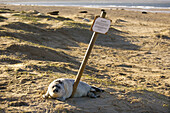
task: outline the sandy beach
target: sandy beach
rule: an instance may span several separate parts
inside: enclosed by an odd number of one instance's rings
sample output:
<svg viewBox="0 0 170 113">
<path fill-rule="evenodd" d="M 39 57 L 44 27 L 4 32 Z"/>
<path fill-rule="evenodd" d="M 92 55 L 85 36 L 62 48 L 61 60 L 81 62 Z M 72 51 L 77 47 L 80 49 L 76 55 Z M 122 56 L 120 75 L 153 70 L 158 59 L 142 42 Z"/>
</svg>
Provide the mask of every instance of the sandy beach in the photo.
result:
<svg viewBox="0 0 170 113">
<path fill-rule="evenodd" d="M 35 112 L 60 113 L 169 113 L 170 89 L 170 13 L 155 13 L 147 12 L 143 13 L 138 11 L 130 11 L 120 8 L 111 8 L 105 9 L 107 13 L 107 17 L 113 21 L 107 35 L 99 34 L 83 75 L 81 80 L 91 85 L 99 87 L 105 90 L 105 92 L 100 94 L 100 98 L 92 99 L 87 97 L 77 98 L 70 98 L 65 101 L 60 101 L 53 99 L 43 99 L 42 96 L 45 93 L 50 82 L 58 78 L 71 78 L 75 79 L 78 70 L 87 48 L 93 32 L 89 30 L 95 16 L 100 15 L 101 9 L 99 8 L 71 7 L 39 6 L 25 6 L 3 5 L 1 3 L 0 8 L 0 113 L 17 112 L 23 112 L 30 113 Z M 59 15 L 51 15 L 47 13 L 59 10 Z M 79 13 L 82 11 L 87 11 L 87 13 Z"/>
</svg>

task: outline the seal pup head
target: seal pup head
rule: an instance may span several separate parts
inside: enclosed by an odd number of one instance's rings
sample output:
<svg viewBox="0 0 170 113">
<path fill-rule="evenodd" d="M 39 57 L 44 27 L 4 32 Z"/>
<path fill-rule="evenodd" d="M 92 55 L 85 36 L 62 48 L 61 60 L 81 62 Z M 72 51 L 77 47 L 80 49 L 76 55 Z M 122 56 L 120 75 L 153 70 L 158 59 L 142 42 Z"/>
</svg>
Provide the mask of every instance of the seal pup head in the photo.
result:
<svg viewBox="0 0 170 113">
<path fill-rule="evenodd" d="M 57 80 L 55 81 L 54 81 L 49 85 L 48 90 L 49 96 L 52 98 L 61 98 L 65 93 L 65 91 L 63 83 L 61 80 Z"/>
</svg>

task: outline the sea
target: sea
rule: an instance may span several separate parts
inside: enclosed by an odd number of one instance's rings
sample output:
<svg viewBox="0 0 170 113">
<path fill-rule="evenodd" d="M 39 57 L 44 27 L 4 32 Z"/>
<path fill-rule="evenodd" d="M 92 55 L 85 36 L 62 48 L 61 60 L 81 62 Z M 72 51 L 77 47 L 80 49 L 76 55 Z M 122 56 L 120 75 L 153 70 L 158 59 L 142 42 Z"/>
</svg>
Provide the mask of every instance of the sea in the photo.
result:
<svg viewBox="0 0 170 113">
<path fill-rule="evenodd" d="M 152 2 L 147 3 L 130 2 L 132 3 L 128 2 L 129 3 L 123 2 L 118 3 L 116 2 L 105 2 L 105 0 L 102 1 L 104 2 L 96 2 L 84 1 L 86 2 L 80 1 L 69 1 L 65 2 L 64 0 L 61 2 L 62 1 L 47 0 L 39 1 L 19 0 L 21 1 L 15 0 L 0 0 L 0 4 L 20 5 L 40 6 L 74 6 L 83 7 L 100 8 L 111 8 L 109 9 L 116 8 L 120 8 L 128 10 L 143 11 L 159 13 L 170 13 L 170 0 L 166 0 L 166 2 L 157 2 L 159 3 Z"/>
</svg>

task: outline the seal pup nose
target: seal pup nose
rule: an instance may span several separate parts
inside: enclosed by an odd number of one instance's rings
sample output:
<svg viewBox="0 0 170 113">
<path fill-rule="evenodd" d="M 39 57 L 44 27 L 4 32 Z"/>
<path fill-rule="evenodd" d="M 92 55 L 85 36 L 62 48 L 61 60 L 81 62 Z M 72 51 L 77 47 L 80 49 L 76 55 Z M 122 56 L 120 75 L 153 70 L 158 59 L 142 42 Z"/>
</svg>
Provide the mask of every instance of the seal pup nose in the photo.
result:
<svg viewBox="0 0 170 113">
<path fill-rule="evenodd" d="M 54 89 L 53 92 L 58 92 L 58 89 Z"/>
</svg>

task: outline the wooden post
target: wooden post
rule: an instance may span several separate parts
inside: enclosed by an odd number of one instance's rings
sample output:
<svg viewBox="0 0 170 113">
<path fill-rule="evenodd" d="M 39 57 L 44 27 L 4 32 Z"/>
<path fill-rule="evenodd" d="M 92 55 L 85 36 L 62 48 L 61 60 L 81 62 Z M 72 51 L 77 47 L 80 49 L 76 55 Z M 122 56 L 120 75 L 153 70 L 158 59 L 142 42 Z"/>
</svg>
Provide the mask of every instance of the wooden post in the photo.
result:
<svg viewBox="0 0 170 113">
<path fill-rule="evenodd" d="M 73 86 L 73 91 L 71 97 L 73 97 L 75 93 L 80 80 L 84 70 L 89 57 L 91 52 L 96 40 L 98 33 L 96 32 L 94 32 L 92 36 L 91 40 L 88 47 L 86 51 L 86 53 L 80 67 L 78 72 L 77 75 L 76 79 Z M 105 18 L 106 14 L 105 10 L 100 10 L 102 11 L 100 17 Z"/>
</svg>

